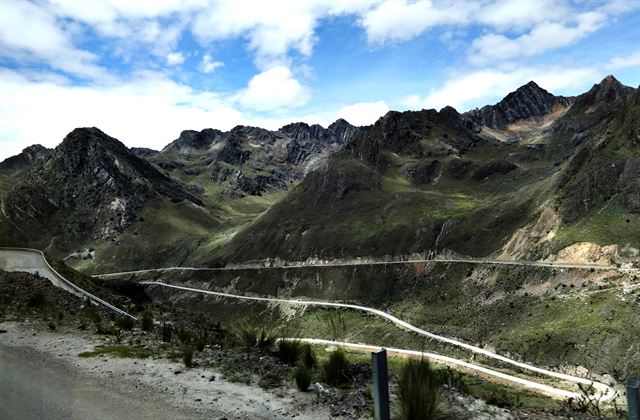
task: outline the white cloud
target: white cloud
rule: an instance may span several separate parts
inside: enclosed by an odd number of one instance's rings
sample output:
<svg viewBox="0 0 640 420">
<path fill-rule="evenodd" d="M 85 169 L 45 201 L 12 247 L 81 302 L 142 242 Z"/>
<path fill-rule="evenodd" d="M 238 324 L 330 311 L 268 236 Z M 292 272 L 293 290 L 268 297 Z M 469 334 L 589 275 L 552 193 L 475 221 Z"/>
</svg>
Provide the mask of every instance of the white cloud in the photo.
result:
<svg viewBox="0 0 640 420">
<path fill-rule="evenodd" d="M 386 41 L 401 41 L 410 39 L 435 26 L 467 23 L 471 14 L 479 8 L 478 4 L 467 2 L 449 2 L 440 7 L 436 7 L 430 0 L 422 0 L 411 2 L 404 0 L 386 0 L 374 8 L 365 12 L 361 18 L 360 23 L 366 31 L 369 41 L 375 43 L 382 43 Z"/>
<path fill-rule="evenodd" d="M 179 65 L 183 63 L 185 59 L 183 54 L 180 52 L 172 52 L 167 54 L 166 59 L 168 65 Z"/>
<path fill-rule="evenodd" d="M 566 3 L 556 0 L 521 0 L 517 1 L 509 0 L 499 0 L 492 3 L 485 4 L 474 17 L 477 22 L 495 27 L 499 29 L 507 29 L 511 28 L 522 29 L 527 29 L 540 22 L 548 22 L 565 20 L 571 13 Z"/>
<path fill-rule="evenodd" d="M 72 86 L 43 78 L 38 81 L 32 81 L 22 75 L 10 70 L 0 70 L 0 89 L 3 99 L 0 103 L 0 160 L 16 153 L 31 144 L 40 143 L 49 147 L 56 146 L 73 128 L 85 126 L 96 126 L 130 146 L 144 146 L 158 149 L 164 146 L 185 129 L 201 129 L 209 127 L 229 129 L 238 124 L 246 124 L 252 122 L 232 106 L 228 100 L 213 92 L 197 92 L 190 88 L 154 73 L 143 73 L 131 80 L 112 85 Z"/>
<path fill-rule="evenodd" d="M 3 2 L 0 17 L 0 47 L 3 55 L 10 56 L 24 60 L 41 60 L 54 68 L 82 77 L 106 77 L 105 72 L 95 64 L 99 58 L 94 54 L 74 47 L 70 38 L 62 29 L 53 16 L 30 2 L 14 1 Z"/>
<path fill-rule="evenodd" d="M 218 68 L 224 66 L 224 63 L 220 61 L 213 60 L 212 56 L 208 53 L 206 53 L 203 57 L 202 61 L 200 65 L 200 70 L 205 73 L 210 73 L 214 71 Z"/>
<path fill-rule="evenodd" d="M 297 81 L 289 69 L 283 66 L 277 66 L 256 75 L 249 82 L 247 88 L 240 92 L 237 96 L 238 102 L 246 108 L 258 111 L 265 111 L 274 110 L 280 108 L 288 108 L 304 105 L 310 97 L 305 88 Z"/>
<path fill-rule="evenodd" d="M 638 67 L 640 71 L 640 50 L 625 56 L 619 56 L 612 58 L 606 66 L 607 68 L 612 69 L 616 69 L 632 67 Z"/>
<path fill-rule="evenodd" d="M 578 15 L 576 25 L 569 26 L 564 23 L 548 22 L 543 22 L 537 25 L 528 33 L 512 39 L 500 34 L 488 34 L 474 40 L 468 52 L 469 61 L 476 65 L 482 65 L 539 54 L 548 50 L 567 46 L 574 43 L 600 28 L 606 20 L 606 15 L 598 12 L 588 12 Z"/>
<path fill-rule="evenodd" d="M 333 119 L 343 118 L 353 125 L 360 126 L 373 124 L 378 119 L 389 111 L 388 105 L 383 101 L 378 101 L 374 102 L 363 102 L 357 103 L 343 107 L 336 113 L 336 118 Z"/>
<path fill-rule="evenodd" d="M 599 70 L 591 68 L 531 68 L 527 67 L 506 71 L 491 69 L 477 70 L 467 74 L 452 76 L 439 88 L 432 91 L 424 97 L 413 95 L 401 102 L 412 109 L 427 108 L 441 109 L 446 106 L 452 106 L 460 112 L 470 109 L 472 104 L 484 103 L 497 97 L 501 98 L 532 80 L 545 89 L 555 94 L 561 94 L 569 90 L 576 90 L 588 87 L 602 75 Z"/>
</svg>

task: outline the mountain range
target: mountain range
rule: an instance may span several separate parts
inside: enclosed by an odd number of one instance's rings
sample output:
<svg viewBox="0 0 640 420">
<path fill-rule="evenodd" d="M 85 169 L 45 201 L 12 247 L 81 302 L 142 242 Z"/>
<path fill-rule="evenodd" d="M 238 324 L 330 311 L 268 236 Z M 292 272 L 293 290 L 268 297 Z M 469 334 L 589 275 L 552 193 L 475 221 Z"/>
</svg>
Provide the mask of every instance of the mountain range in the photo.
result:
<svg viewBox="0 0 640 420">
<path fill-rule="evenodd" d="M 0 244 L 39 247 L 60 258 L 84 249 L 95 250 L 94 258 L 70 262 L 89 271 L 175 265 L 214 265 L 279 257 L 286 260 L 325 258 L 384 257 L 414 254 L 424 256 L 445 252 L 478 257 L 537 259 L 553 258 L 586 243 L 617 262 L 638 260 L 640 245 L 640 92 L 609 76 L 579 97 L 556 96 L 530 81 L 497 103 L 461 114 L 453 109 L 389 112 L 369 127 L 356 127 L 341 119 L 326 127 L 301 123 L 289 124 L 276 131 L 240 126 L 226 132 L 214 129 L 186 131 L 160 151 L 128 147 L 96 128 L 76 128 L 53 150 L 36 145 L 0 163 Z"/>
</svg>

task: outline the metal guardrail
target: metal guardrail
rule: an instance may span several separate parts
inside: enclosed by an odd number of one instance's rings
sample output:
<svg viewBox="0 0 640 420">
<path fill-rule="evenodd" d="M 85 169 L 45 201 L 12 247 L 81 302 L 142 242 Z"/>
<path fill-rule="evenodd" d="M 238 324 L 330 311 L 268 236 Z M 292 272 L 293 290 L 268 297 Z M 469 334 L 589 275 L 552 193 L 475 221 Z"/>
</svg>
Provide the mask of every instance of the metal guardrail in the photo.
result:
<svg viewBox="0 0 640 420">
<path fill-rule="evenodd" d="M 31 252 L 39 253 L 46 265 L 63 283 L 84 296 L 88 298 L 93 302 L 104 306 L 112 311 L 124 316 L 137 320 L 137 318 L 98 297 L 74 284 L 74 283 L 62 276 L 47 260 L 44 254 L 41 250 L 30 248 L 6 247 L 1 247 L 0 250 L 26 251 Z"/>
</svg>

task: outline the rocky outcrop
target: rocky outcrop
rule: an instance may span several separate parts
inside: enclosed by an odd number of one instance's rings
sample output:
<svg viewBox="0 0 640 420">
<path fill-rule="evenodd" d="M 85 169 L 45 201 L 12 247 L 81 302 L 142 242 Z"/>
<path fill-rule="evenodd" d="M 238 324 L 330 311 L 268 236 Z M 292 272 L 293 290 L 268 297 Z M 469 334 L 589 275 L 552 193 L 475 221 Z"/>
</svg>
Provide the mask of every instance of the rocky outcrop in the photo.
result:
<svg viewBox="0 0 640 420">
<path fill-rule="evenodd" d="M 406 165 L 404 171 L 406 175 L 411 182 L 416 185 L 427 184 L 431 182 L 437 170 L 440 166 L 440 162 L 437 160 L 428 161 L 430 160 L 424 160 L 413 163 Z"/>
<path fill-rule="evenodd" d="M 510 93 L 503 99 L 495 105 L 488 105 L 479 109 L 475 109 L 465 113 L 466 117 L 479 124 L 495 129 L 503 129 L 514 122 L 532 117 L 537 118 L 542 117 L 552 112 L 555 107 L 561 106 L 566 107 L 572 103 L 572 98 L 559 96 L 555 96 L 532 81 Z"/>
<path fill-rule="evenodd" d="M 227 132 L 210 129 L 199 131 L 186 130 L 182 132 L 179 138 L 172 142 L 159 153 L 148 157 L 151 162 L 171 175 L 175 171 L 179 171 L 182 179 L 208 172 L 211 174 L 211 180 L 223 187 L 220 191 L 222 195 L 233 198 L 249 195 L 259 195 L 267 191 L 286 190 L 289 183 L 302 179 L 307 172 L 310 164 L 318 165 L 330 154 L 338 150 L 361 130 L 351 125 L 344 120 L 338 120 L 326 128 L 299 122 L 286 125 L 276 131 L 250 126 L 237 126 Z"/>
<path fill-rule="evenodd" d="M 201 131 L 188 130 L 182 131 L 178 139 L 175 140 L 166 146 L 162 151 L 165 154 L 176 153 L 184 158 L 200 151 L 207 150 L 214 142 L 222 140 L 223 133 L 219 130 L 212 129 L 208 128 Z"/>
<path fill-rule="evenodd" d="M 160 152 L 158 151 L 153 149 L 142 147 L 133 147 L 129 149 L 133 154 L 141 158 L 147 159 L 155 156 Z"/>
<path fill-rule="evenodd" d="M 506 160 L 496 160 L 487 163 L 481 166 L 473 173 L 472 177 L 475 181 L 479 181 L 484 179 L 494 174 L 505 175 L 508 173 L 517 169 L 516 165 Z"/>
</svg>

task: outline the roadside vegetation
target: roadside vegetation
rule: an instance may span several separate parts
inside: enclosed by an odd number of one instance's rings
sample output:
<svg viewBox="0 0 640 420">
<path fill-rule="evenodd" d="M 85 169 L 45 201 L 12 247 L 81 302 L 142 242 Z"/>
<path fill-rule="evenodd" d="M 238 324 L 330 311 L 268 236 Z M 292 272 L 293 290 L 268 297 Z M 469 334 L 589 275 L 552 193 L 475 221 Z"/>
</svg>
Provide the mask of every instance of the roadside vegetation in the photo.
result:
<svg viewBox="0 0 640 420">
<path fill-rule="evenodd" d="M 261 387 L 279 394 L 295 388 L 302 393 L 312 392 L 317 401 L 330 407 L 334 415 L 357 416 L 372 415 L 370 356 L 333 347 L 311 346 L 294 337 L 309 336 L 309 330 L 315 330 L 319 338 L 332 338 L 339 342 L 357 337 L 366 342 L 374 338 L 370 335 L 361 335 L 363 322 L 367 323 L 379 337 L 386 337 L 394 342 L 406 333 L 377 319 L 346 311 L 324 310 L 306 312 L 304 317 L 285 322 L 277 318 L 261 304 L 243 306 L 242 316 L 234 312 L 220 312 L 217 317 L 198 305 L 189 305 L 188 309 L 155 303 L 140 305 L 131 304 L 125 307 L 138 317 L 138 321 L 121 318 L 63 292 L 60 297 L 54 296 L 60 289 L 47 290 L 48 282 L 43 282 L 42 294 L 26 288 L 14 292 L 21 297 L 10 306 L 2 306 L 3 319 L 15 319 L 20 306 L 24 317 L 43 319 L 43 328 L 53 330 L 48 324 L 55 324 L 55 331 L 81 330 L 104 335 L 105 344 L 81 354 L 84 358 L 101 357 L 147 358 L 167 357 L 180 366 L 176 371 L 183 369 L 212 369 L 228 380 Z M 575 400 L 570 406 L 537 394 L 480 380 L 452 369 L 430 366 L 434 379 L 426 385 L 412 378 L 411 373 L 419 361 L 390 358 L 389 362 L 392 400 L 397 411 L 403 404 L 411 414 L 419 409 L 429 411 L 427 402 L 410 397 L 425 394 L 415 390 L 426 386 L 440 397 L 436 405 L 443 418 L 458 418 L 463 415 L 457 410 L 463 400 L 472 406 L 480 404 L 481 410 L 488 411 L 504 409 L 514 413 L 558 413 L 579 412 L 589 406 L 587 415 L 595 415 L 593 405 Z M 0 286 L 0 299 L 7 303 L 12 293 Z M 417 341 L 405 343 L 410 348 L 421 348 Z M 218 306 L 221 311 L 236 307 L 222 304 Z M 305 329 L 299 319 L 307 320 L 309 324 Z"/>
</svg>

